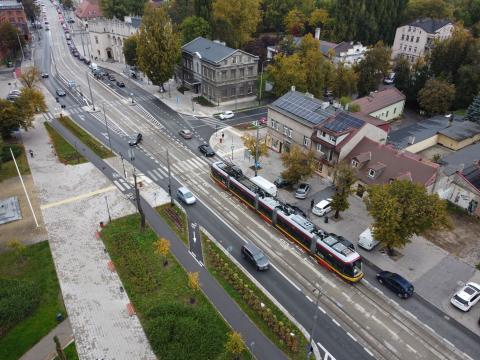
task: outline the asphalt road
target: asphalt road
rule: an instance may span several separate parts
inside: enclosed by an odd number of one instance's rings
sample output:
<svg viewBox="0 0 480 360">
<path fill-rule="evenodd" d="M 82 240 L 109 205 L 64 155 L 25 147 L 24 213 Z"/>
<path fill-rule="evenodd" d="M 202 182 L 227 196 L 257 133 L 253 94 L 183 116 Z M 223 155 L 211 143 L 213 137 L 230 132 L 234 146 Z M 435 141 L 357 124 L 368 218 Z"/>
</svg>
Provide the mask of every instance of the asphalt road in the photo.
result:
<svg viewBox="0 0 480 360">
<path fill-rule="evenodd" d="M 126 141 L 128 133 L 123 128 L 132 129 L 143 128 L 147 135 L 146 144 L 136 154 L 134 164 L 141 171 L 147 174 L 152 170 L 159 167 L 158 159 L 165 166 L 165 149 L 170 149 L 176 163 L 193 156 L 191 150 L 197 153 L 196 147 L 208 138 L 222 122 L 210 118 L 202 127 L 202 132 L 195 130 L 197 135 L 192 141 L 184 142 L 177 134 L 181 128 L 188 127 L 197 120 L 180 116 L 146 91 L 137 87 L 134 83 L 127 83 L 126 89 L 117 89 L 108 85 L 103 88 L 91 78 L 94 95 L 107 104 L 107 116 L 111 125 L 110 136 L 112 147 L 117 153 L 127 154 L 128 148 Z M 353 319 L 354 314 L 341 307 L 333 306 L 340 301 L 327 294 L 321 298 L 321 307 L 329 306 L 326 315 L 320 310 L 315 340 L 321 343 L 336 359 L 371 358 L 369 351 L 373 351 L 376 358 L 405 358 L 389 350 L 380 337 L 377 341 L 367 338 L 368 325 L 360 330 L 354 326 L 360 326 L 362 321 Z M 219 240 L 232 247 L 232 254 L 238 258 L 240 245 L 244 238 L 256 238 L 231 225 L 228 216 L 238 216 L 247 210 L 233 203 L 219 191 L 209 184 L 208 174 L 202 173 L 195 177 L 183 177 L 176 172 L 181 181 L 197 185 L 199 189 L 207 189 L 212 191 L 210 197 L 220 197 L 219 207 L 212 203 L 200 202 L 188 209 L 190 222 L 200 224 Z M 304 265 L 300 263 L 291 268 L 282 267 L 282 274 L 275 268 L 265 273 L 257 273 L 245 265 L 262 284 L 306 329 L 310 330 L 315 307 L 309 295 L 316 282 L 313 274 L 302 275 L 294 273 Z M 420 320 L 429 321 L 429 325 L 459 348 L 474 357 L 480 353 L 480 346 L 477 338 L 472 337 L 459 326 L 453 325 L 426 304 L 417 304 L 410 309 Z M 69 55 L 57 40 L 44 36 L 50 43 L 44 44 L 41 50 L 36 52 L 36 60 L 43 71 L 49 71 L 50 45 L 56 46 L 58 67 L 65 78 L 74 77 L 85 94 L 86 66 L 73 59 L 69 59 Z M 106 128 L 101 113 L 89 114 L 79 107 L 85 102 L 70 92 L 68 96 L 61 100 L 72 113 L 74 120 L 108 145 Z M 140 106 L 129 107 L 115 97 L 109 90 L 117 92 L 121 96 L 128 96 L 133 91 L 135 100 Z M 63 84 L 58 78 L 51 76 L 45 83 L 51 92 Z M 419 337 L 415 332 L 409 344 L 420 349 L 423 343 L 414 344 L 414 339 Z M 166 179 L 156 179 L 157 183 L 166 189 L 167 184 Z M 252 110 L 254 114 L 246 114 L 245 118 L 261 114 L 261 110 Z M 364 266 L 368 279 L 374 271 Z M 352 336 L 356 330 L 363 331 L 362 336 Z M 411 301 L 399 303 L 403 308 L 407 304 L 415 304 Z M 428 352 L 424 354 L 413 357 L 420 358 L 428 358 Z M 278 234 L 269 230 L 271 236 L 278 238 Z M 445 345 L 432 343 L 428 348 Z M 179 185 L 175 179 L 173 189 Z M 342 319 L 341 326 L 335 318 Z M 357 286 L 362 291 L 367 292 L 363 287 Z M 241 121 L 240 117 L 230 121 Z M 409 331 L 420 331 L 412 327 Z M 264 228 L 255 230 L 259 233 Z M 383 310 L 387 306 L 382 303 Z"/>
</svg>

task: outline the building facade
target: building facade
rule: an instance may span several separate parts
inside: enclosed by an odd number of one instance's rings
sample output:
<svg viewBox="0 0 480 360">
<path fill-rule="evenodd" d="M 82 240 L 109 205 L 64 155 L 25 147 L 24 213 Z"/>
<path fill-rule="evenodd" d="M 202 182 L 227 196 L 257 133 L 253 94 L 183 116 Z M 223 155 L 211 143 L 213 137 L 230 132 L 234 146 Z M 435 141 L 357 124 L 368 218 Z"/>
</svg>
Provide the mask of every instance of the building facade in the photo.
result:
<svg viewBox="0 0 480 360">
<path fill-rule="evenodd" d="M 125 21 L 114 19 L 99 18 L 89 20 L 86 26 L 89 39 L 90 53 L 93 60 L 111 61 L 116 62 L 125 63 L 125 58 L 123 52 L 123 44 L 124 40 L 138 31 L 140 24 L 140 18 L 134 17 L 125 17 Z"/>
<path fill-rule="evenodd" d="M 9 22 L 23 35 L 24 39 L 28 41 L 30 39 L 30 35 L 28 27 L 28 23 L 26 15 L 22 3 L 15 0 L 2 0 L 0 3 L 0 23 Z"/>
<path fill-rule="evenodd" d="M 215 104 L 230 102 L 236 102 L 249 101 L 256 98 L 257 88 L 258 57 L 241 50 L 229 48 L 222 43 L 206 39 L 201 36 L 182 46 L 182 62 L 180 66 L 177 70 L 177 75 L 182 81 L 183 85 L 191 89 L 196 93 L 201 95 Z"/>
<path fill-rule="evenodd" d="M 436 19 L 427 18 L 423 19 L 418 19 L 408 24 L 397 28 L 392 50 L 392 60 L 402 56 L 409 60 L 412 63 L 416 62 L 418 58 L 424 56 L 431 48 L 433 46 L 434 40 L 444 40 L 450 37 L 452 34 L 454 27 L 451 21 L 444 19 Z"/>
</svg>

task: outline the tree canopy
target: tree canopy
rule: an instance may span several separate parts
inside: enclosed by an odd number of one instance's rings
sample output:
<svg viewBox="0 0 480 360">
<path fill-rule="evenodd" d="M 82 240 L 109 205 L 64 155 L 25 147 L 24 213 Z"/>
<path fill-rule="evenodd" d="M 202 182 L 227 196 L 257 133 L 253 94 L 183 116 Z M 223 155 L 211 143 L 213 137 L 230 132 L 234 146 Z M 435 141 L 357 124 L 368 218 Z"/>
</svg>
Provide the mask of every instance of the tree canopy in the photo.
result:
<svg viewBox="0 0 480 360">
<path fill-rule="evenodd" d="M 102 10 L 103 15 L 108 18 L 115 18 L 123 20 L 124 16 L 133 15 L 142 15 L 147 0 L 100 0 L 100 6 Z"/>
<path fill-rule="evenodd" d="M 314 154 L 312 150 L 308 150 L 306 151 L 299 146 L 293 145 L 288 152 L 283 152 L 281 155 L 282 162 L 285 169 L 281 174 L 282 178 L 293 184 L 295 184 L 312 176 L 316 169 L 317 163 Z"/>
<path fill-rule="evenodd" d="M 250 152 L 251 156 L 255 157 L 256 153 L 257 155 L 257 162 L 263 156 L 267 156 L 267 158 L 269 154 L 269 150 L 267 145 L 264 139 L 259 139 L 258 144 L 258 153 L 257 150 L 257 144 L 256 137 L 252 136 L 253 135 L 246 134 L 241 138 L 246 149 Z"/>
<path fill-rule="evenodd" d="M 358 74 L 358 89 L 359 95 L 363 96 L 368 94 L 372 91 L 377 90 L 379 84 L 383 77 L 384 77 L 388 74 L 390 67 L 391 49 L 385 47 L 382 42 L 378 42 L 375 46 L 368 50 L 363 60 L 360 61 L 356 66 L 356 71 Z"/>
<path fill-rule="evenodd" d="M 204 18 L 196 16 L 191 16 L 184 19 L 181 24 L 180 28 L 182 32 L 183 39 L 182 43 L 185 44 L 198 37 L 202 37 L 209 38 L 211 33 L 211 29 L 209 24 Z"/>
<path fill-rule="evenodd" d="M 409 0 L 406 10 L 405 15 L 406 20 L 412 20 L 422 18 L 435 18 L 437 19 L 452 18 L 453 12 L 453 8 L 450 3 L 444 0 Z"/>
<path fill-rule="evenodd" d="M 305 24 L 306 22 L 304 14 L 296 8 L 294 8 L 288 12 L 284 19 L 284 24 L 287 32 L 294 36 L 302 36 L 305 29 Z"/>
<path fill-rule="evenodd" d="M 273 92 L 277 97 L 281 96 L 290 90 L 291 86 L 295 86 L 298 91 L 305 91 L 307 78 L 305 70 L 300 57 L 298 54 L 287 56 L 281 54 L 275 57 L 275 62 L 267 67 L 268 76 L 273 82 Z"/>
<path fill-rule="evenodd" d="M 131 66 L 136 66 L 137 64 L 137 54 L 138 38 L 138 34 L 133 34 L 124 40 L 123 45 L 123 51 L 126 63 Z"/>
<path fill-rule="evenodd" d="M 475 97 L 473 101 L 469 106 L 466 113 L 465 118 L 465 120 L 475 122 L 480 124 L 480 94 Z"/>
<path fill-rule="evenodd" d="M 167 81 L 173 74 L 175 65 L 180 55 L 180 43 L 179 34 L 173 30 L 173 26 L 167 14 L 165 7 L 156 7 L 147 4 L 138 35 L 137 60 L 140 69 L 146 74 L 153 84 L 163 87 L 163 83 Z"/>
<path fill-rule="evenodd" d="M 260 0 L 238 0 L 234 1 L 228 0 L 215 0 L 213 4 L 213 13 L 214 29 L 216 34 L 234 48 L 238 48 L 244 45 L 251 38 L 251 34 L 255 32 L 261 19 L 260 6 Z"/>
<path fill-rule="evenodd" d="M 5 58 L 12 58 L 17 57 L 21 50 L 20 45 L 25 46 L 25 40 L 21 34 L 18 31 L 8 20 L 4 22 L 0 23 L 0 49 L 2 49 L 4 53 Z M 18 42 L 20 38 L 20 43 Z"/>
<path fill-rule="evenodd" d="M 417 184 L 407 180 L 401 181 L 396 180 L 388 184 L 370 186 L 368 190 L 368 195 L 365 199 L 368 211 L 374 220 L 373 227 L 373 234 L 376 240 L 385 245 L 390 252 L 395 248 L 400 248 L 406 245 L 410 240 L 413 235 L 421 235 L 431 228 L 440 229 L 450 226 L 451 222 L 446 209 L 446 201 L 441 199 L 435 194 L 428 194 L 426 188 L 421 184 Z"/>
<path fill-rule="evenodd" d="M 352 192 L 352 186 L 356 180 L 356 173 L 354 168 L 347 163 L 340 163 L 336 166 L 334 182 L 336 189 L 334 196 L 333 194 L 331 206 L 335 212 L 334 217 L 338 219 L 340 212 L 347 210 L 349 207 L 348 197 Z"/>
<path fill-rule="evenodd" d="M 418 92 L 418 101 L 421 108 L 431 115 L 444 114 L 450 109 L 455 96 L 455 85 L 451 84 L 444 80 L 432 78 L 432 79 L 427 80 L 424 87 Z"/>
</svg>

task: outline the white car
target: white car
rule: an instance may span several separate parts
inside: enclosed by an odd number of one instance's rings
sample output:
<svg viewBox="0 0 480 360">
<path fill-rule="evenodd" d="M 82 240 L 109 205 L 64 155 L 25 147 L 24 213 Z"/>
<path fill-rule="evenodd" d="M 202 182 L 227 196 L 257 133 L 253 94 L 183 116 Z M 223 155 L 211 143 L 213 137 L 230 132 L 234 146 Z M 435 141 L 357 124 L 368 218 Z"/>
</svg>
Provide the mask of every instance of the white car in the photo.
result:
<svg viewBox="0 0 480 360">
<path fill-rule="evenodd" d="M 194 204 L 196 202 L 196 198 L 195 197 L 188 188 L 184 187 L 180 187 L 177 191 L 177 198 L 183 202 L 188 205 Z"/>
<path fill-rule="evenodd" d="M 476 283 L 469 282 L 451 298 L 451 304 L 463 311 L 469 311 L 480 299 L 480 285 Z"/>
<path fill-rule="evenodd" d="M 318 216 L 323 216 L 332 210 L 331 205 L 332 200 L 333 199 L 330 198 L 322 200 L 313 207 L 312 212 L 314 214 Z"/>
<path fill-rule="evenodd" d="M 232 118 L 234 117 L 234 113 L 231 111 L 226 111 L 222 113 L 219 116 L 219 118 L 223 120 Z"/>
</svg>

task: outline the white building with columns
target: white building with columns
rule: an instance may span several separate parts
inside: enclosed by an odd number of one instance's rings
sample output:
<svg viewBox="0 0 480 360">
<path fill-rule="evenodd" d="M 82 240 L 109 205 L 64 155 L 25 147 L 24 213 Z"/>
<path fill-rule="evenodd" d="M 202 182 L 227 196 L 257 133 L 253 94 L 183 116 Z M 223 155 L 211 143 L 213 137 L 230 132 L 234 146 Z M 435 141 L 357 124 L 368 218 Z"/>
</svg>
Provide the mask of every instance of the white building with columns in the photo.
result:
<svg viewBox="0 0 480 360">
<path fill-rule="evenodd" d="M 125 17 L 125 21 L 114 19 L 98 18 L 89 20 L 86 26 L 89 38 L 90 52 L 93 61 L 98 60 L 125 63 L 125 60 L 123 52 L 123 44 L 125 39 L 138 32 L 140 26 L 141 18 L 137 17 Z"/>
</svg>

